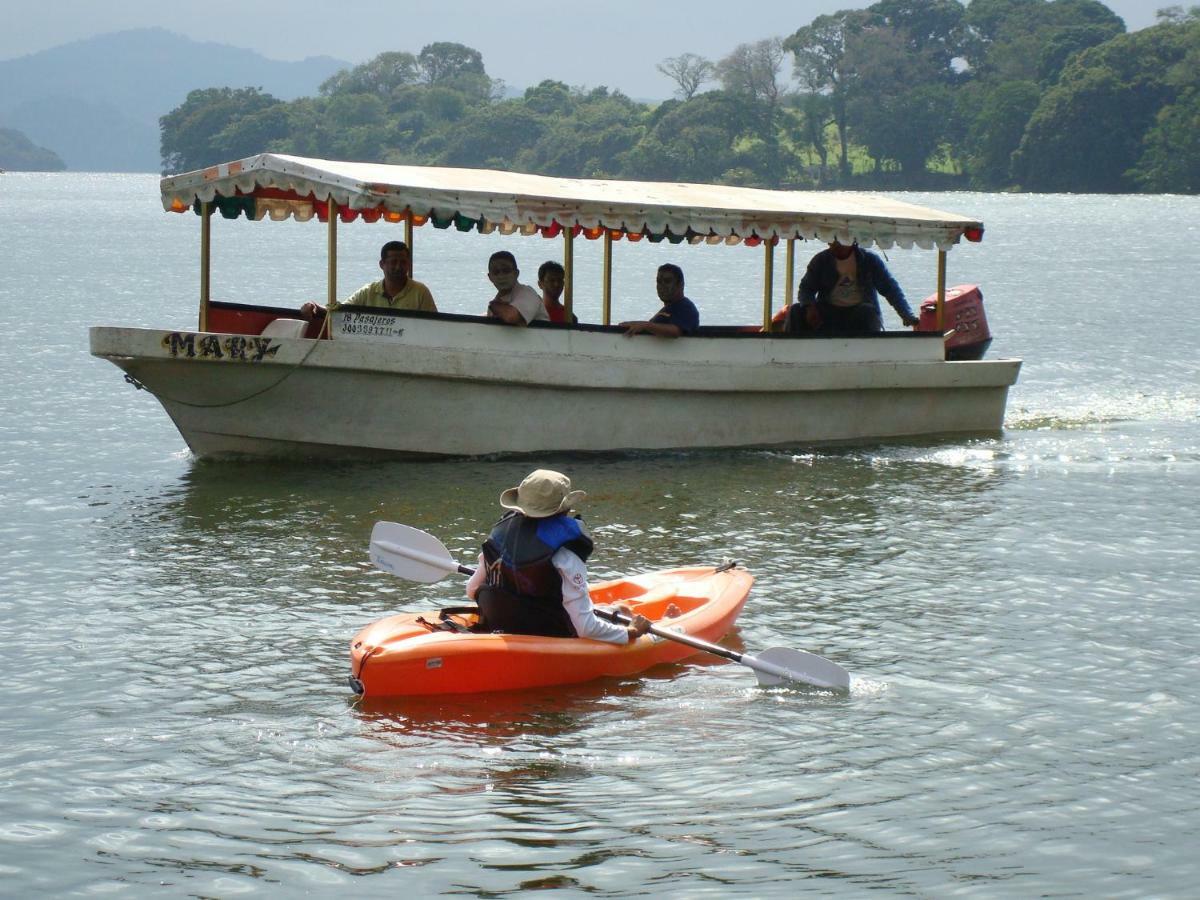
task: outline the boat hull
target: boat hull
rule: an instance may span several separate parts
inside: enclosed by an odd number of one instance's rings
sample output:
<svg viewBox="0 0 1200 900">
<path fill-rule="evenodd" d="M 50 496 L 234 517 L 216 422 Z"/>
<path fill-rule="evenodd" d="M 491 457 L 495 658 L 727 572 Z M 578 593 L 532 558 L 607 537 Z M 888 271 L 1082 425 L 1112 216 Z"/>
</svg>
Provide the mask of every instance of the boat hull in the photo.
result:
<svg viewBox="0 0 1200 900">
<path fill-rule="evenodd" d="M 651 337 L 627 338 L 611 330 L 519 329 L 472 321 L 393 317 L 388 338 L 318 340 L 102 327 L 91 329 L 91 352 L 114 363 L 158 398 L 196 456 L 348 457 L 437 456 L 775 446 L 1001 430 L 1009 386 L 1017 379 L 1019 360 L 946 362 L 939 338 L 909 333 L 843 339 L 809 340 L 777 336 L 718 336 L 670 341 Z"/>
<path fill-rule="evenodd" d="M 365 698 L 487 692 L 579 683 L 601 678 L 631 676 L 659 664 L 678 661 L 698 652 L 689 646 L 648 634 L 631 645 L 616 645 L 596 640 L 501 634 L 463 634 L 432 630 L 418 622 L 419 614 L 403 614 L 386 618 L 364 628 L 351 642 L 351 685 Z M 741 567 L 717 571 L 708 566 L 666 570 L 592 585 L 590 594 L 596 604 L 621 603 L 655 621 L 660 628 L 713 643 L 729 632 L 745 602 L 754 578 Z M 673 603 L 680 615 L 668 618 L 665 614 Z M 436 622 L 436 614 L 426 613 L 423 618 Z"/>
</svg>

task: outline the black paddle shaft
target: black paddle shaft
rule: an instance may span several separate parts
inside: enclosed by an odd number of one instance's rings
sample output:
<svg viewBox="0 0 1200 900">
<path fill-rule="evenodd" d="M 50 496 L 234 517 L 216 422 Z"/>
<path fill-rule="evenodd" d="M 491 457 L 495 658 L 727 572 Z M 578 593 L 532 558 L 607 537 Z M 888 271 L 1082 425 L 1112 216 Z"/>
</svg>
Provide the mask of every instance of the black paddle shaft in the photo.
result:
<svg viewBox="0 0 1200 900">
<path fill-rule="evenodd" d="M 722 647 L 688 636 L 662 630 L 651 624 L 650 633 L 664 639 L 674 641 L 717 656 L 739 663 L 743 662 L 743 655 Z M 632 620 L 618 613 L 599 609 L 594 609 L 596 615 L 613 623 L 627 626 L 632 624 Z"/>
</svg>

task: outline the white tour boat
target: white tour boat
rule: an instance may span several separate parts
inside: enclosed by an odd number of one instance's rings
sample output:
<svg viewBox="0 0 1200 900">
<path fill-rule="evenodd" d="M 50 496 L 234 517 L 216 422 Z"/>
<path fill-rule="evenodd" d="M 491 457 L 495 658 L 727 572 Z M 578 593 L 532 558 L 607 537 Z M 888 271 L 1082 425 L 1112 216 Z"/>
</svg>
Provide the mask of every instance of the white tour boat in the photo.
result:
<svg viewBox="0 0 1200 900">
<path fill-rule="evenodd" d="M 995 433 L 1002 428 L 1008 389 L 1017 377 L 1021 361 L 960 358 L 967 331 L 986 327 L 979 305 L 956 312 L 948 302 L 972 291 L 945 288 L 945 252 L 962 239 L 980 240 L 981 222 L 893 200 L 846 193 L 776 191 L 709 185 L 564 179 L 495 171 L 353 163 L 265 154 L 161 180 L 164 208 L 199 214 L 201 244 L 200 313 L 196 329 L 91 328 L 90 351 L 122 368 L 131 382 L 155 394 L 196 456 L 442 456 L 537 452 L 801 445 L 955 433 Z M 564 305 L 571 307 L 574 241 L 592 238 L 604 242 L 603 324 L 510 326 L 479 316 L 341 308 L 320 325 L 304 323 L 296 310 L 209 300 L 209 226 L 218 210 L 225 217 L 244 215 L 255 220 L 318 219 L 328 228 L 328 298 L 336 298 L 337 223 L 358 219 L 403 225 L 410 247 L 413 227 L 429 223 L 465 231 L 561 235 L 567 276 Z M 869 246 L 919 246 L 937 252 L 938 294 L 922 308 L 922 329 L 849 338 L 811 338 L 771 332 L 775 246 L 785 245 L 787 294 L 791 297 L 795 240 L 827 241 L 836 238 Z M 670 340 L 646 336 L 627 338 L 609 321 L 612 241 L 643 238 L 653 241 L 761 244 L 764 248 L 763 321 L 760 325 L 702 327 L 698 336 Z"/>
</svg>

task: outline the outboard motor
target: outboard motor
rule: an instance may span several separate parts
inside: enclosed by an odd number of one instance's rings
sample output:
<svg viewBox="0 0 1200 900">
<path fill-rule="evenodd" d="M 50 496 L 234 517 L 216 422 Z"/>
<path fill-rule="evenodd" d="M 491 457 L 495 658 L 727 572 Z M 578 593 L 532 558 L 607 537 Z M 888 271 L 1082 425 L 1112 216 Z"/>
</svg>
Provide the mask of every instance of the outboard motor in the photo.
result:
<svg viewBox="0 0 1200 900">
<path fill-rule="evenodd" d="M 946 292 L 943 327 L 944 332 L 954 331 L 945 339 L 945 359 L 950 360 L 977 360 L 983 357 L 992 340 L 984 311 L 982 294 L 978 286 L 966 284 L 948 288 Z M 936 331 L 936 293 L 921 302 L 917 331 Z"/>
</svg>

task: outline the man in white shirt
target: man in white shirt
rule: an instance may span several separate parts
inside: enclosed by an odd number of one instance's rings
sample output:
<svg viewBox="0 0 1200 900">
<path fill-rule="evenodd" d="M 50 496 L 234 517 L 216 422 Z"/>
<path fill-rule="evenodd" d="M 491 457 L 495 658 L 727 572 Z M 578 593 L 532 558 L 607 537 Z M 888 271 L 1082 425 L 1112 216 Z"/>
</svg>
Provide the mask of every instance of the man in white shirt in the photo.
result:
<svg viewBox="0 0 1200 900">
<path fill-rule="evenodd" d="M 549 321 L 542 299 L 534 289 L 518 282 L 519 272 L 515 258 L 511 252 L 501 250 L 491 255 L 488 265 L 488 277 L 497 290 L 495 297 L 488 304 L 487 315 L 499 319 L 507 324 L 523 327 L 534 321 Z"/>
</svg>

